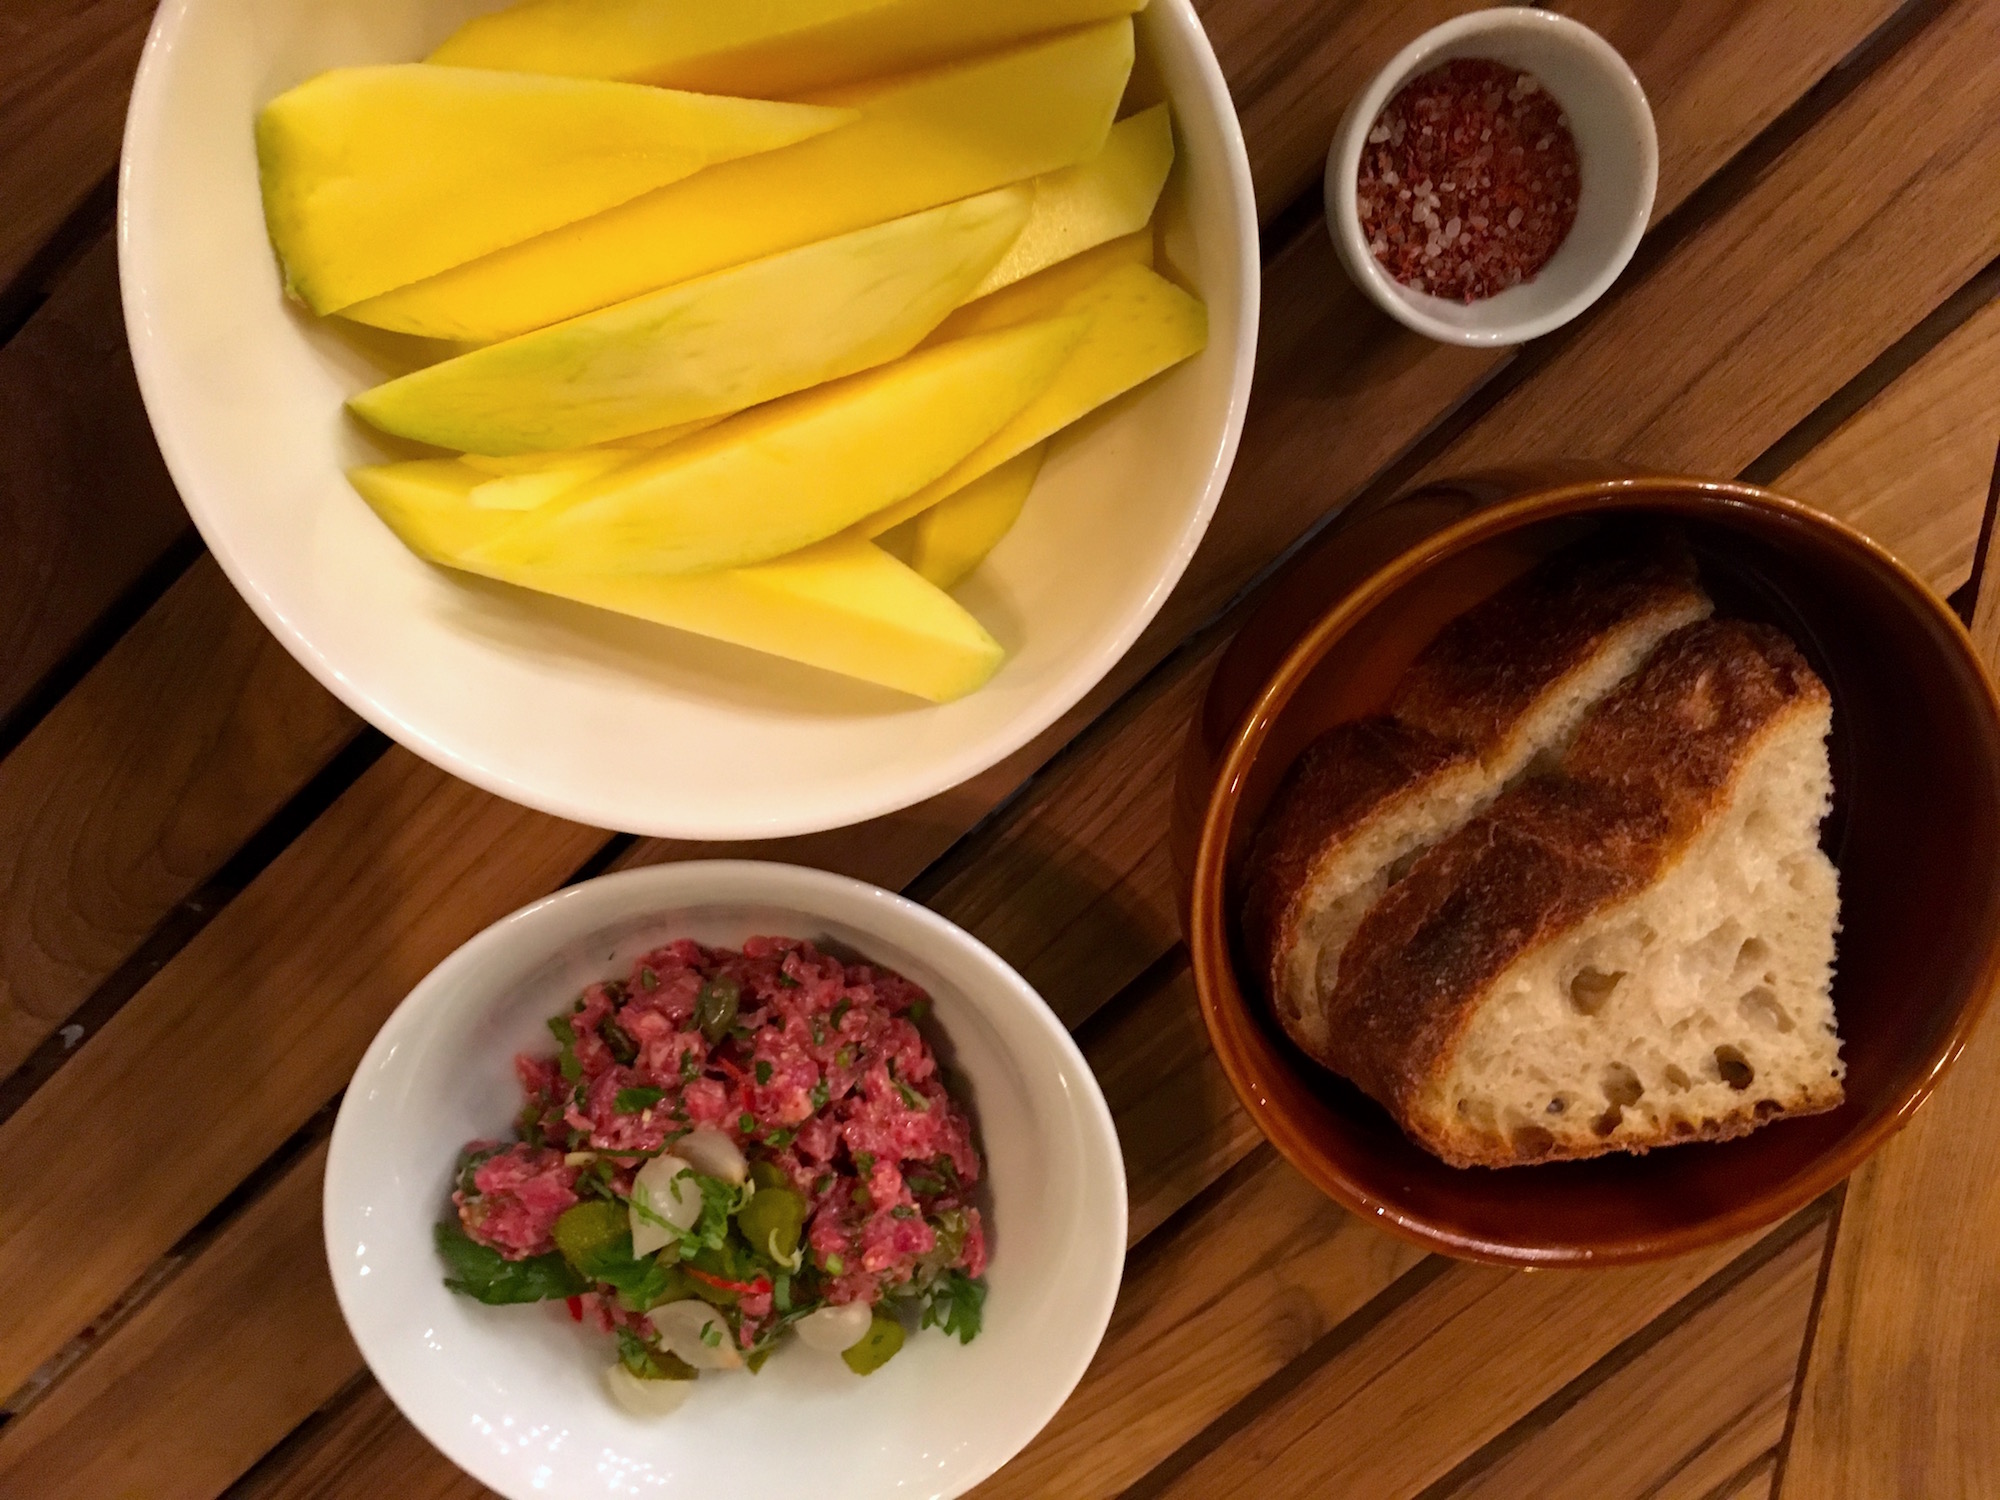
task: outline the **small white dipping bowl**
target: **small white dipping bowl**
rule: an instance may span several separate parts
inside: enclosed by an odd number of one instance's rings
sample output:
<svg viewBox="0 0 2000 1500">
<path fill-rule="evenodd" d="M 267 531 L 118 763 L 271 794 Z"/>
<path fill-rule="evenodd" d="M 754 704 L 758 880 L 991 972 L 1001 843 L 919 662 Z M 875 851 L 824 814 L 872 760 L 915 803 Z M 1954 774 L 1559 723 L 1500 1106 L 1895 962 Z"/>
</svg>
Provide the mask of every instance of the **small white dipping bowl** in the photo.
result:
<svg viewBox="0 0 2000 1500">
<path fill-rule="evenodd" d="M 1251 383 L 1258 318 L 1258 225 L 1246 154 L 1226 84 L 1190 0 L 1153 0 L 1138 17 L 1137 105 L 1163 94 L 1172 103 L 1180 161 L 1161 205 L 1163 260 L 1209 307 L 1207 350 L 1056 438 L 1023 518 L 957 594 L 1009 652 L 995 680 L 945 706 L 636 620 L 449 573 L 411 555 L 346 482 L 347 468 L 409 455 L 344 413 L 345 400 L 404 368 L 375 340 L 287 304 L 264 226 L 251 128 L 258 108 L 328 67 L 421 59 L 467 18 L 504 0 L 176 0 L 160 6 L 131 101 L 120 186 L 121 273 L 128 334 L 144 400 L 170 472 L 213 556 L 259 617 L 321 683 L 383 732 L 448 771 L 505 798 L 591 826 L 704 841 L 780 837 L 855 823 L 923 801 L 997 764 L 1072 708 L 1129 649 L 1178 581 L 1211 519 L 1235 454 Z"/>
<path fill-rule="evenodd" d="M 890 892 L 817 870 L 744 862 L 696 862 L 638 870 L 590 881 L 525 908 L 474 938 L 425 978 L 382 1028 L 353 1078 L 333 1133 L 325 1184 L 324 1229 L 335 1288 L 349 1328 L 377 1379 L 412 1423 L 457 1465 L 510 1500 L 807 1495 L 832 1500 L 957 1496 L 997 1470 L 1047 1423 L 1080 1378 L 1101 1339 L 1117 1293 L 1125 1251 L 1126 1189 L 1115 1129 L 1097 1084 L 1070 1036 L 1028 984 L 982 944 L 940 917 Z M 454 1157 L 467 1140 L 507 1137 L 520 1102 L 513 1055 L 553 1050 L 545 1023 L 591 981 L 621 975 L 636 955 L 677 936 L 732 947 L 759 933 L 839 943 L 922 984 L 935 1002 L 929 1031 L 943 1058 L 966 1079 L 987 1171 L 985 1208 L 991 1253 L 984 1331 L 968 1346 L 927 1329 L 875 1375 L 856 1378 L 837 1360 L 786 1341 L 760 1374 L 707 1375 L 673 1416 L 641 1420 L 613 1405 L 601 1380 L 615 1353 L 608 1339 L 569 1321 L 560 1303 L 491 1308 L 446 1291 L 431 1231 L 448 1210 Z"/>
<path fill-rule="evenodd" d="M 1500 346 L 1518 344 L 1562 326 L 1593 303 L 1627 265 L 1648 223 L 1657 186 L 1658 150 L 1655 124 L 1642 87 L 1620 54 L 1588 26 L 1551 11 L 1510 6 L 1467 13 L 1424 33 L 1395 57 L 1351 103 L 1333 140 L 1325 176 L 1326 221 L 1341 262 L 1356 284 L 1396 320 L 1435 340 L 1463 345 Z M 1582 178 L 1576 221 L 1555 255 L 1534 279 L 1472 304 L 1412 291 L 1396 281 L 1372 256 L 1357 210 L 1357 181 L 1366 136 L 1388 103 L 1414 77 L 1458 58 L 1485 58 L 1534 74 L 1563 108 L 1578 148 Z"/>
</svg>

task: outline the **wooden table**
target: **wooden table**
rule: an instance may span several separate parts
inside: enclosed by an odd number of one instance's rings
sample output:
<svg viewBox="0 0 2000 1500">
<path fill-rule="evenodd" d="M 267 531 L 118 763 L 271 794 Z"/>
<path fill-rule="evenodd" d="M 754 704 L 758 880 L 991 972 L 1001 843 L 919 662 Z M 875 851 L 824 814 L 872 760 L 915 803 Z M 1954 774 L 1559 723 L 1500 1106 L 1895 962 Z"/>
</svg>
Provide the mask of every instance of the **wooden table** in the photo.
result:
<svg viewBox="0 0 2000 1500">
<path fill-rule="evenodd" d="M 1115 1109 L 1130 1171 L 1132 1250 L 1120 1306 L 1096 1363 L 1065 1411 L 981 1496 L 1986 1497 L 2000 1490 L 2000 1025 L 1988 1025 L 1916 1125 L 1843 1188 L 1757 1240 L 1664 1264 L 1602 1273 L 1508 1273 L 1429 1258 L 1333 1208 L 1257 1138 L 1207 1053 L 1179 940 L 1165 837 L 1172 761 L 1211 661 L 1272 561 L 1357 496 L 1496 461 L 1576 456 L 1766 481 L 1860 525 L 1901 554 L 2000 651 L 2000 573 L 1983 569 L 2000 414 L 2000 0 L 1564 0 L 1630 57 L 1658 110 L 1663 164 L 1655 226 L 1618 288 L 1577 325 L 1516 353 L 1430 346 L 1370 311 L 1335 268 L 1317 208 L 1319 159 L 1346 98 L 1403 40 L 1463 5 L 1446 0 L 1208 0 L 1203 11 L 1242 112 L 1266 225 L 1264 350 L 1242 458 L 1206 545 L 1155 625 L 1101 689 L 1035 744 L 966 786 L 878 824 L 753 849 L 910 890 L 1012 959 L 1077 1031 Z M 335 1101 L 375 1027 L 422 973 L 493 918 L 584 873 L 721 852 L 560 823 L 472 790 L 359 725 L 266 636 L 202 550 L 155 453 L 125 355 L 108 215 L 123 99 L 153 0 L 8 0 L 0 13 L 0 1050 L 0 1393 L 0 1496 L 12 1497 L 435 1497 L 479 1492 L 410 1430 L 366 1374 L 337 1314 L 320 1251 L 318 1191 Z"/>
</svg>

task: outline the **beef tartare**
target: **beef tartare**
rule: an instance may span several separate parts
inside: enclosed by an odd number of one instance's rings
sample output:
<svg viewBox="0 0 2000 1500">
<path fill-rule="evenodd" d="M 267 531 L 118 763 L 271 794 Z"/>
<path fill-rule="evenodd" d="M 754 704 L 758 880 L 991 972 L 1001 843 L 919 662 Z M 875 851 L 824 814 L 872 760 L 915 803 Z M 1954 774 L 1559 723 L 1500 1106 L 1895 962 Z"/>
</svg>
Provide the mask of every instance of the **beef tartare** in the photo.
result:
<svg viewBox="0 0 2000 1500">
<path fill-rule="evenodd" d="M 980 1329 L 986 1234 L 970 1195 L 982 1168 L 967 1115 L 947 1091 L 918 1023 L 930 1003 L 922 990 L 897 974 L 865 963 L 844 963 L 799 940 L 753 937 L 739 953 L 680 940 L 639 957 L 627 978 L 597 983 L 548 1024 L 560 1050 L 515 1060 L 526 1098 L 511 1142 L 474 1142 L 461 1154 L 452 1201 L 457 1213 L 436 1230 L 451 1289 L 491 1304 L 556 1300 L 618 1341 L 607 1381 L 615 1397 L 638 1412 L 671 1410 L 701 1369 L 759 1368 L 787 1329 L 865 1376 L 898 1352 L 905 1337 L 904 1311 L 967 1342 Z"/>
</svg>

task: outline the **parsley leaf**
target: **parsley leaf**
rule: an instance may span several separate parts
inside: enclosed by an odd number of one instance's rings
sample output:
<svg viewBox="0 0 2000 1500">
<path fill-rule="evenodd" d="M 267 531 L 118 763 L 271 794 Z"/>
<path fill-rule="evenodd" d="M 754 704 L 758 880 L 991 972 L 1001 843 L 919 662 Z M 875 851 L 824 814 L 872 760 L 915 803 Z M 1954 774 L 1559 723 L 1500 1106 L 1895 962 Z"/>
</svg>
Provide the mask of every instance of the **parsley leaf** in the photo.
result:
<svg viewBox="0 0 2000 1500">
<path fill-rule="evenodd" d="M 636 1377 L 643 1380 L 693 1380 L 699 1374 L 672 1352 L 655 1348 L 628 1328 L 621 1327 L 616 1330 L 620 1362 Z"/>
<path fill-rule="evenodd" d="M 986 1288 L 983 1282 L 969 1277 L 959 1270 L 951 1270 L 931 1287 L 921 1323 L 923 1328 L 938 1327 L 948 1336 L 957 1336 L 962 1344 L 969 1343 L 980 1332 Z"/>
<path fill-rule="evenodd" d="M 553 1253 L 510 1262 L 496 1250 L 475 1242 L 458 1222 L 444 1221 L 434 1227 L 436 1248 L 451 1274 L 444 1279 L 448 1289 L 494 1306 L 572 1297 L 590 1289 L 590 1284 L 558 1254 Z"/>
<path fill-rule="evenodd" d="M 582 1078 L 582 1068 L 574 1052 L 575 1032 L 567 1017 L 557 1016 L 548 1020 L 548 1028 L 562 1046 L 557 1060 L 561 1075 L 566 1082 L 574 1084 Z"/>
<path fill-rule="evenodd" d="M 770 1082 L 774 1072 L 773 1065 L 768 1061 L 760 1059 L 754 1064 L 754 1070 L 756 1081 L 759 1085 L 766 1085 Z"/>
<path fill-rule="evenodd" d="M 638 1058 L 638 1045 L 614 1018 L 607 1017 L 600 1025 L 599 1034 L 615 1061 L 622 1065 L 630 1065 Z"/>
<path fill-rule="evenodd" d="M 664 1096 L 664 1089 L 648 1086 L 619 1089 L 614 1097 L 614 1110 L 621 1114 L 639 1114 L 657 1104 Z"/>
</svg>

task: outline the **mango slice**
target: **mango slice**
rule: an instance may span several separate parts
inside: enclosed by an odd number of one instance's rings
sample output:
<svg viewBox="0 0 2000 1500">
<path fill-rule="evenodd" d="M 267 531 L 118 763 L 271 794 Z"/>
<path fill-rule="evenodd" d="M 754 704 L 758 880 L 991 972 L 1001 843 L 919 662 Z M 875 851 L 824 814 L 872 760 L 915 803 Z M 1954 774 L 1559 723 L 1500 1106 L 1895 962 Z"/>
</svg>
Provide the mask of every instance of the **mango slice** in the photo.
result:
<svg viewBox="0 0 2000 1500">
<path fill-rule="evenodd" d="M 1174 160 L 1174 141 L 1169 106 L 1161 104 L 1114 124 L 1103 150 L 1088 162 L 1037 178 L 1033 185 L 1035 197 L 1029 221 L 1006 255 L 974 293 L 975 297 L 985 296 L 1094 247 L 1140 231 L 1148 226 Z"/>
<path fill-rule="evenodd" d="M 507 338 L 690 279 L 1080 163 L 1102 150 L 1133 65 L 1133 27 L 1119 19 L 997 54 L 839 96 L 862 116 L 853 124 L 791 147 L 726 163 L 597 216 L 343 311 L 344 316 L 385 329 L 480 344 Z M 714 5 L 717 14 L 743 7 Z"/>
<path fill-rule="evenodd" d="M 1113 272 L 1127 266 L 1153 267 L 1155 250 L 1153 234 L 1149 229 L 1098 246 L 993 293 L 969 302 L 952 312 L 926 339 L 925 344 L 935 344 L 1057 316 L 1080 295 L 1095 289 Z"/>
<path fill-rule="evenodd" d="M 256 141 L 267 224 L 291 293 L 319 313 L 332 312 L 616 206 L 719 162 L 792 145 L 855 119 L 848 109 L 711 97 L 622 84 L 409 64 L 333 70 L 273 99 L 257 116 Z"/>
<path fill-rule="evenodd" d="M 725 271 L 428 367 L 363 393 L 348 403 L 357 415 L 387 432 L 463 452 L 500 456 L 591 445 L 756 404 L 898 358 L 929 333 L 999 259 L 1028 216 L 1029 191 L 1010 187 Z"/>
<path fill-rule="evenodd" d="M 989 440 L 931 485 L 859 524 L 858 533 L 874 538 L 916 515 L 1125 392 L 1203 350 L 1207 340 L 1207 313 L 1204 304 L 1144 266 L 1126 265 L 1064 303 L 1065 314 L 1089 317 L 1089 329 L 1051 385 Z"/>
<path fill-rule="evenodd" d="M 909 565 L 922 577 L 941 589 L 950 590 L 971 573 L 1014 526 L 1035 483 L 1047 447 L 1044 443 L 1028 450 L 879 538 L 881 548 Z"/>
<path fill-rule="evenodd" d="M 1146 0 L 747 0 L 531 0 L 467 22 L 432 55 L 434 63 L 641 82 L 771 99 L 908 70 L 1004 45 L 1013 40 L 1143 10 Z"/>
<path fill-rule="evenodd" d="M 677 578 L 601 577 L 559 570 L 503 569 L 469 560 L 469 549 L 515 522 L 509 514 L 474 508 L 468 500 L 470 469 L 449 460 L 354 470 L 351 479 L 372 507 L 408 547 L 432 562 L 787 658 L 939 702 L 960 698 L 986 684 L 1005 659 L 1002 647 L 955 601 L 870 543 L 842 537 L 757 567 Z"/>
<path fill-rule="evenodd" d="M 1046 388 L 1084 335 L 1089 320 L 1073 316 L 968 339 L 757 408 L 692 439 L 582 484 L 479 547 L 478 556 L 506 566 L 556 567 L 593 573 L 676 574 L 736 567 L 773 558 L 824 539 L 936 479 L 995 433 Z"/>
</svg>

